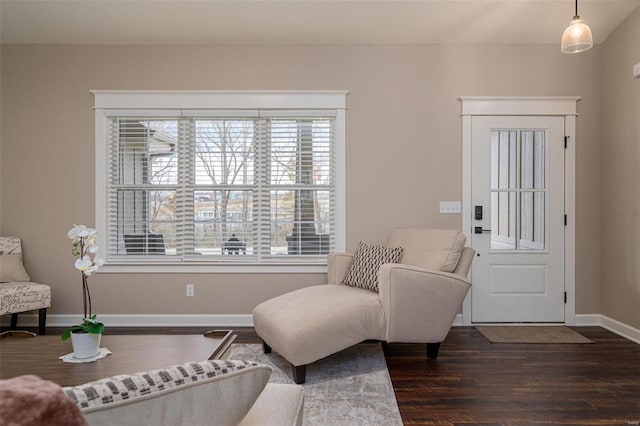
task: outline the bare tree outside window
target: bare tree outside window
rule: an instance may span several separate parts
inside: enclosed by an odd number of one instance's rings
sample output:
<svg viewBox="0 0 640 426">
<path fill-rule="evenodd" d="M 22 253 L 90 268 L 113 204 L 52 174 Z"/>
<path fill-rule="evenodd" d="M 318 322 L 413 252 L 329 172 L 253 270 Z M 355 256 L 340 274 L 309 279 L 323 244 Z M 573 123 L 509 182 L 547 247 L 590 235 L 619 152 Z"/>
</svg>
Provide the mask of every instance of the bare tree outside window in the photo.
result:
<svg viewBox="0 0 640 426">
<path fill-rule="evenodd" d="M 195 152 L 196 168 L 195 183 L 203 188 L 196 196 L 194 202 L 196 216 L 201 208 L 213 208 L 213 217 L 205 220 L 197 227 L 198 237 L 202 239 L 201 244 L 196 244 L 204 247 L 215 248 L 218 253 L 222 249 L 224 241 L 228 240 L 233 234 L 246 244 L 251 237 L 252 205 L 250 186 L 254 184 L 254 120 L 212 119 L 196 120 L 196 143 Z M 208 185 L 210 190 L 205 189 Z"/>
</svg>

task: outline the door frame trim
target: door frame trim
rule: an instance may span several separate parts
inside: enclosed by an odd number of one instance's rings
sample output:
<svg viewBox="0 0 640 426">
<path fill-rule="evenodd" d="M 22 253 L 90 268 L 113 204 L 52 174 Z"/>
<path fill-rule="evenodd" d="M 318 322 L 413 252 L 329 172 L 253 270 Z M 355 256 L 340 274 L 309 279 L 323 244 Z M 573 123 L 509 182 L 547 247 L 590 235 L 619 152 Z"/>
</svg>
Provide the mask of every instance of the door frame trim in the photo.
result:
<svg viewBox="0 0 640 426">
<path fill-rule="evenodd" d="M 565 306 L 565 324 L 571 326 L 576 325 L 575 300 L 575 194 L 576 177 L 575 173 L 576 153 L 576 128 L 577 102 L 582 98 L 574 96 L 536 97 L 478 96 L 463 96 L 459 98 L 462 105 L 462 224 L 463 232 L 472 232 L 471 173 L 471 154 L 472 116 L 559 116 L 564 117 L 565 129 L 565 136 L 569 138 L 565 154 L 565 192 L 564 196 L 565 212 L 568 218 L 565 230 L 564 276 L 567 299 Z M 468 326 L 473 325 L 471 321 L 471 303 L 472 291 L 468 293 L 463 303 L 462 314 L 462 324 Z M 468 246 L 472 238 L 467 238 Z"/>
</svg>

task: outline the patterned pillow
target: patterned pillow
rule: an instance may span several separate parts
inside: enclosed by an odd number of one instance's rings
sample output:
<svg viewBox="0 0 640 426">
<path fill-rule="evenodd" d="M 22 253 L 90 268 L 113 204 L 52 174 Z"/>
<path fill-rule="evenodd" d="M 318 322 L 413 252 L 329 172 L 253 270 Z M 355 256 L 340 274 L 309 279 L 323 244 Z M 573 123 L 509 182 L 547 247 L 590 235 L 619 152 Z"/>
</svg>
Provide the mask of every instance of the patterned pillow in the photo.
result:
<svg viewBox="0 0 640 426">
<path fill-rule="evenodd" d="M 388 263 L 400 263 L 405 249 L 401 247 L 394 248 L 382 246 L 375 246 L 360 242 L 356 251 L 349 269 L 342 283 L 349 286 L 360 288 L 376 292 L 378 292 L 378 285 L 377 274 L 381 265 Z"/>
<path fill-rule="evenodd" d="M 29 282 L 30 278 L 24 268 L 21 254 L 8 254 L 4 255 L 0 255 L 0 283 L 13 282 Z"/>
</svg>

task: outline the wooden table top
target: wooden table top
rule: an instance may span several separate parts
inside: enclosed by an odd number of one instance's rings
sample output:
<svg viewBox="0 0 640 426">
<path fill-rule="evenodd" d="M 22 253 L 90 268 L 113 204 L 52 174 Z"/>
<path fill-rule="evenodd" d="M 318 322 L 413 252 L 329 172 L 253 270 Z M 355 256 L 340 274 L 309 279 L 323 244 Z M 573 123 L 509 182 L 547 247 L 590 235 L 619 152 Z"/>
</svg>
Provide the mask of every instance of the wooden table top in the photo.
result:
<svg viewBox="0 0 640 426">
<path fill-rule="evenodd" d="M 17 337 L 13 336 L 0 339 L 0 380 L 27 374 L 32 374 L 65 386 L 77 385 L 116 375 L 137 373 L 166 367 L 187 362 L 222 358 L 236 336 L 228 330 L 221 330 L 206 335 L 103 335 L 100 347 L 109 349 L 112 354 L 91 363 L 64 363 L 59 357 L 72 352 L 71 340 L 62 341 L 60 336 Z"/>
</svg>

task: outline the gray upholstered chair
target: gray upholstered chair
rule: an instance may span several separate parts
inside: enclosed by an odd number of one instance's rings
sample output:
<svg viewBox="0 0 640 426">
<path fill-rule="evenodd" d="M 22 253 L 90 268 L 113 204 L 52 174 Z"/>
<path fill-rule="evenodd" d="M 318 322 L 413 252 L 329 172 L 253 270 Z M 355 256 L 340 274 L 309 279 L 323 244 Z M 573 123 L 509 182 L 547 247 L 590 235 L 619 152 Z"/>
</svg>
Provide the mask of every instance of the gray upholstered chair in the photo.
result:
<svg viewBox="0 0 640 426">
<path fill-rule="evenodd" d="M 365 340 L 372 339 L 390 342 L 427 343 L 427 358 L 436 359 L 440 344 L 446 337 L 470 287 L 470 283 L 466 278 L 474 256 L 474 250 L 465 246 L 466 236 L 459 231 L 435 229 L 397 229 L 392 234 L 388 246 L 404 248 L 401 263 L 388 263 L 381 266 L 377 273 L 378 292 L 341 284 L 352 264 L 353 254 L 333 253 L 328 256 L 328 284 L 308 287 L 267 300 L 256 307 L 253 312 L 254 328 L 263 341 L 265 352 L 276 351 L 293 365 L 293 375 L 295 383 L 303 383 L 305 379 L 306 365 Z"/>
<path fill-rule="evenodd" d="M 51 290 L 49 286 L 32 282 L 23 265 L 23 259 L 20 239 L 13 237 L 0 237 L 0 315 L 11 314 L 10 330 L 17 329 L 18 314 L 24 312 L 35 310 L 39 310 L 38 328 L 39 334 L 46 334 L 46 313 L 51 304 Z"/>
</svg>

